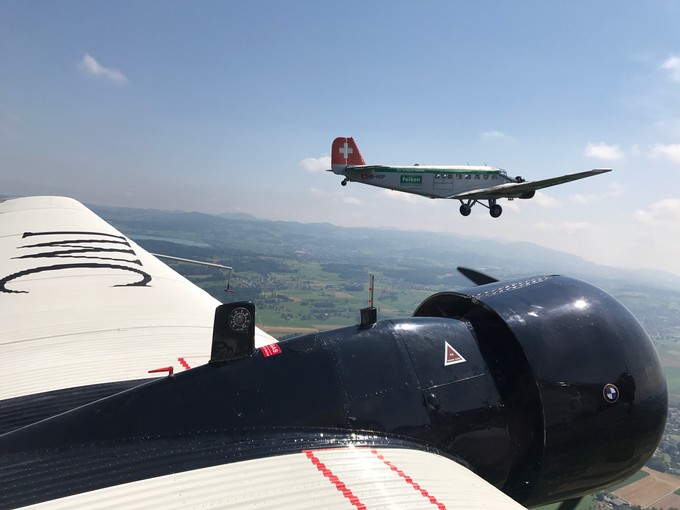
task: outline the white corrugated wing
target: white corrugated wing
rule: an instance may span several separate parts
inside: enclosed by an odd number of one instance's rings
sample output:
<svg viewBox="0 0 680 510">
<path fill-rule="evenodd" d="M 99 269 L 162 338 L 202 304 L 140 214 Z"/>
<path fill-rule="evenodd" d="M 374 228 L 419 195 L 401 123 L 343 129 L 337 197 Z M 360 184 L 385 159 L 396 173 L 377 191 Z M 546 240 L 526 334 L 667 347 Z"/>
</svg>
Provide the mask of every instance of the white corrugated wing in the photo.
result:
<svg viewBox="0 0 680 510">
<path fill-rule="evenodd" d="M 182 508 L 275 509 L 408 509 L 520 510 L 524 508 L 494 487 L 462 466 L 441 456 L 416 450 L 381 448 L 344 448 L 331 450 L 319 450 L 259 459 L 195 470 L 111 487 L 27 507 L 37 509 L 117 508 L 136 509 L 153 508 L 176 509 Z"/>
<path fill-rule="evenodd" d="M 178 371 L 207 362 L 210 353 L 214 311 L 219 302 L 131 241 L 77 201 L 62 197 L 30 197 L 0 202 L 0 333 L 0 400 L 34 393 L 90 384 L 154 377 L 148 370 L 169 366 Z M 258 329 L 256 333 L 256 345 L 260 346 L 275 342 L 273 338 Z M 147 277 L 151 278 L 144 286 L 128 286 Z"/>
</svg>

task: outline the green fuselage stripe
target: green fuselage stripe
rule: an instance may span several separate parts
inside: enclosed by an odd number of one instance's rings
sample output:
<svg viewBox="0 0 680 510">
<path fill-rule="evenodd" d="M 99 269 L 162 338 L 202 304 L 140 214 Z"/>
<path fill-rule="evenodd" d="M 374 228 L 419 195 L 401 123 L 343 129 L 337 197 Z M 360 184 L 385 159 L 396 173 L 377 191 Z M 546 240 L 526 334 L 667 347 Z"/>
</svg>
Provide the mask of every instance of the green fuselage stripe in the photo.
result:
<svg viewBox="0 0 680 510">
<path fill-rule="evenodd" d="M 458 174 L 473 175 L 477 174 L 498 175 L 502 175 L 502 170 L 459 168 L 454 169 L 448 168 L 426 167 L 369 167 L 351 167 L 347 170 L 362 170 L 389 173 L 422 173 L 445 174 Z"/>
</svg>

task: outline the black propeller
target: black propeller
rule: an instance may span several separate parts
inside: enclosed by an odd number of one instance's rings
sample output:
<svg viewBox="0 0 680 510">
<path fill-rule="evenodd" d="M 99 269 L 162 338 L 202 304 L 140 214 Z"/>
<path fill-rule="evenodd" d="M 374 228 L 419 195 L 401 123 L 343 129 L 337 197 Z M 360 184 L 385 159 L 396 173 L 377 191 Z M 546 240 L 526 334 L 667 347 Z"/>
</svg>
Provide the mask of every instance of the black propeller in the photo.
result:
<svg viewBox="0 0 680 510">
<path fill-rule="evenodd" d="M 570 499 L 563 502 L 562 502 L 558 508 L 558 510 L 573 510 L 578 506 L 582 499 L 582 497 L 577 498 Z"/>
<path fill-rule="evenodd" d="M 499 280 L 490 276 L 473 269 L 458 266 L 457 270 L 467 278 L 477 285 L 483 285 L 497 282 Z"/>
</svg>

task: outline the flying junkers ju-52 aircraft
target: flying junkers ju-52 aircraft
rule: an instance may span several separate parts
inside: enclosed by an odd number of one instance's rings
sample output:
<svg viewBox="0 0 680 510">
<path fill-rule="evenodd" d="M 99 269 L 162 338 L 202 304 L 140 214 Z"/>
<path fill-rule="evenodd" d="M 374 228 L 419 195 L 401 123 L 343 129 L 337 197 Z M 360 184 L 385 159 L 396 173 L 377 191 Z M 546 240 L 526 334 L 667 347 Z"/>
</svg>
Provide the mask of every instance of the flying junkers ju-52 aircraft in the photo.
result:
<svg viewBox="0 0 680 510">
<path fill-rule="evenodd" d="M 277 341 L 256 327 L 255 306 L 248 302 L 221 304 L 76 201 L 62 197 L 30 197 L 0 201 L 0 508 L 157 508 L 322 509 L 427 508 L 511 510 L 568 500 L 561 508 L 574 508 L 574 499 L 626 478 L 641 468 L 654 451 L 664 430 L 668 391 L 656 352 L 645 330 L 625 307 L 603 291 L 576 279 L 551 275 L 499 281 L 471 270 L 466 273 L 478 286 L 430 295 L 410 317 L 378 320 L 369 308 L 357 325 Z"/>
<path fill-rule="evenodd" d="M 533 198 L 537 190 L 612 171 L 609 169 L 597 169 L 535 181 L 527 181 L 521 177 L 511 177 L 502 169 L 489 166 L 423 166 L 419 165 L 405 166 L 367 165 L 352 137 L 338 137 L 332 143 L 331 172 L 345 177 L 341 183 L 344 187 L 350 181 L 431 198 L 455 199 L 460 201 L 460 214 L 468 217 L 474 204 L 479 203 L 488 208 L 491 216 L 497 219 L 502 213 L 502 207 L 497 203 L 498 199 L 528 199 Z"/>
</svg>

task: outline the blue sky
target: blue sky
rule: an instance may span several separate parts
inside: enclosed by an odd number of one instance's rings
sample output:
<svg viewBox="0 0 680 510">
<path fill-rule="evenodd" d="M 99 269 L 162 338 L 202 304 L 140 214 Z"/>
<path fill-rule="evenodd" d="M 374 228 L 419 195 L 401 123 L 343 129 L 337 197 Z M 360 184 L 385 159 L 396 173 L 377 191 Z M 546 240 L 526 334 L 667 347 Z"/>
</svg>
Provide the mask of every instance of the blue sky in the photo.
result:
<svg viewBox="0 0 680 510">
<path fill-rule="evenodd" d="M 60 194 L 97 204 L 220 212 L 246 212 L 262 218 L 441 232 L 536 243 L 613 266 L 661 268 L 680 275 L 680 3 L 673 1 L 472 2 L 436 1 L 321 2 L 317 1 L 130 2 L 4 0 L 0 4 L 0 195 Z M 612 173 L 542 191 L 533 200 L 504 202 L 504 216 L 495 220 L 480 206 L 467 219 L 459 215 L 457 202 L 426 199 L 353 184 L 341 188 L 340 177 L 326 172 L 331 141 L 338 136 L 354 136 L 368 164 L 490 164 L 531 180 L 600 167 L 613 167 Z"/>
</svg>

